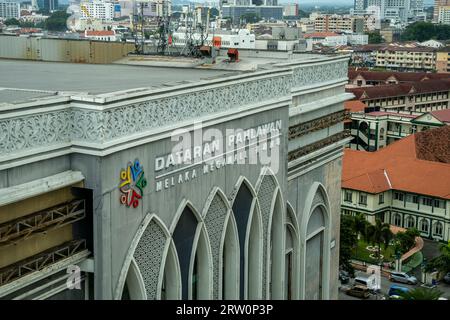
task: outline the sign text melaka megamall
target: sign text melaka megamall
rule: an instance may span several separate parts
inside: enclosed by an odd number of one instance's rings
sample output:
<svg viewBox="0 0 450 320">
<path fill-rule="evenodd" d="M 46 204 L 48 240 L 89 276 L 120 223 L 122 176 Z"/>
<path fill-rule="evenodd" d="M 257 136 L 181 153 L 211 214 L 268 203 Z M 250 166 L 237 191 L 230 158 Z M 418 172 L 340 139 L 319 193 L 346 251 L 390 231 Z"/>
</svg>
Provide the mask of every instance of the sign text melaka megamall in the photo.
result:
<svg viewBox="0 0 450 320">
<path fill-rule="evenodd" d="M 192 131 L 180 130 L 172 135 L 172 141 L 179 141 L 174 147 L 172 153 L 155 158 L 155 179 L 157 192 L 196 179 L 199 174 L 206 174 L 231 164 L 247 164 L 270 165 L 273 172 L 278 170 L 280 138 L 282 121 L 278 120 L 248 129 L 226 129 L 225 135 L 218 129 L 208 129 L 203 132 L 200 126 Z M 165 172 L 158 175 L 162 170 L 170 170 Z"/>
</svg>

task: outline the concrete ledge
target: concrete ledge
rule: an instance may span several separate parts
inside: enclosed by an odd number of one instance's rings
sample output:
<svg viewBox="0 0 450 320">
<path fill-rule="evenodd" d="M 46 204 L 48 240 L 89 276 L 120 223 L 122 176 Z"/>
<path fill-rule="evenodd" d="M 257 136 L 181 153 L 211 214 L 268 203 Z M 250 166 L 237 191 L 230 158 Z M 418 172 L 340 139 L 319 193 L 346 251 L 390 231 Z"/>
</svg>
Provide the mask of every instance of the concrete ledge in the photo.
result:
<svg viewBox="0 0 450 320">
<path fill-rule="evenodd" d="M 46 193 L 55 190 L 63 188 L 84 180 L 85 178 L 81 172 L 77 171 L 65 171 L 65 172 L 19 185 L 0 189 L 0 206 L 2 206 Z"/>
<path fill-rule="evenodd" d="M 70 265 L 77 264 L 86 259 L 86 258 L 90 253 L 87 249 L 68 258 L 51 265 L 38 272 L 34 272 L 17 280 L 0 287 L 0 297 L 2 297 L 12 293 L 26 286 L 30 285 L 35 282 L 43 279 L 62 270 L 66 269 Z"/>
</svg>

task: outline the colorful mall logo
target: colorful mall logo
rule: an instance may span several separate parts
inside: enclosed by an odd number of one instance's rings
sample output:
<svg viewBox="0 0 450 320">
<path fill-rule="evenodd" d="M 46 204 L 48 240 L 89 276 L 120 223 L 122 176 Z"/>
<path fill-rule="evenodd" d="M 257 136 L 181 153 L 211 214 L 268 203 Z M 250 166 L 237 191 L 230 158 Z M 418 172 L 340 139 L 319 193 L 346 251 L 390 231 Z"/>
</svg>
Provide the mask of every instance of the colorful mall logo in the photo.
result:
<svg viewBox="0 0 450 320">
<path fill-rule="evenodd" d="M 139 199 L 141 199 L 143 195 L 143 189 L 146 187 L 147 183 L 142 166 L 140 165 L 139 160 L 135 160 L 134 163 L 128 163 L 127 168 L 121 170 L 120 175 L 121 182 L 119 187 L 121 192 L 120 202 L 128 207 L 133 206 L 133 208 L 137 208 L 139 204 Z"/>
</svg>

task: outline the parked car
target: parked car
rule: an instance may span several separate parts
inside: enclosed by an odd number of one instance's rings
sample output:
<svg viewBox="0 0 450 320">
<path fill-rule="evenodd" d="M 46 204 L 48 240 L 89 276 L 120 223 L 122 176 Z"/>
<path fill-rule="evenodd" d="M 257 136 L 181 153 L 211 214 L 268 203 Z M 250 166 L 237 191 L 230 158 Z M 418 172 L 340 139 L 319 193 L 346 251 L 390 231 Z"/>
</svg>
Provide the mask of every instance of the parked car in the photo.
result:
<svg viewBox="0 0 450 320">
<path fill-rule="evenodd" d="M 353 285 L 355 286 L 349 288 L 344 292 L 348 295 L 357 297 L 365 299 L 369 298 L 370 294 L 369 290 L 367 287 L 360 285 Z"/>
<path fill-rule="evenodd" d="M 449 272 L 444 276 L 443 280 L 445 283 L 450 284 L 450 272 Z"/>
<path fill-rule="evenodd" d="M 404 272 L 392 272 L 389 277 L 390 281 L 404 283 L 412 285 L 417 284 L 417 278 L 408 274 Z"/>
<path fill-rule="evenodd" d="M 410 290 L 409 288 L 395 285 L 392 285 L 389 290 L 388 293 L 389 299 L 402 299 L 401 296 L 401 294 L 409 291 Z"/>
<path fill-rule="evenodd" d="M 371 276 L 366 278 L 366 277 L 359 276 L 354 279 L 354 284 L 366 287 L 368 290 L 372 291 L 376 291 L 380 290 L 380 285 L 376 280 L 376 276 L 374 275 Z"/>
<path fill-rule="evenodd" d="M 343 270 L 342 269 L 339 273 L 339 280 L 340 280 L 342 284 L 347 284 L 349 282 L 350 278 L 349 273 Z"/>
</svg>

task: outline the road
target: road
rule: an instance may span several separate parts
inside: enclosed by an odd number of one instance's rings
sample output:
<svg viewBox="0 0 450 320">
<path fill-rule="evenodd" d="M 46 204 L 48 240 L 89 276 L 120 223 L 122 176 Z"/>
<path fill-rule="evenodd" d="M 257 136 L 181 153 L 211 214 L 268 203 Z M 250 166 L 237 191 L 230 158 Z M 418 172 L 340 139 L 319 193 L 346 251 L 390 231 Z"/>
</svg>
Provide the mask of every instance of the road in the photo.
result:
<svg viewBox="0 0 450 320">
<path fill-rule="evenodd" d="M 388 278 L 381 277 L 381 294 L 386 296 L 388 292 L 391 285 L 395 284 L 401 286 L 411 288 L 415 288 L 420 287 L 420 283 L 416 285 L 409 285 L 401 283 L 396 283 L 390 282 Z M 443 296 L 450 300 L 450 284 L 440 283 L 437 285 L 437 289 L 443 292 Z M 341 291 L 339 291 L 338 299 L 341 300 L 361 300 L 356 297 L 350 296 Z M 354 276 L 367 276 L 365 272 L 356 271 Z M 371 295 L 369 299 L 373 300 L 377 300 L 381 298 L 380 296 Z M 349 284 L 353 284 L 353 279 L 351 279 Z"/>
</svg>

